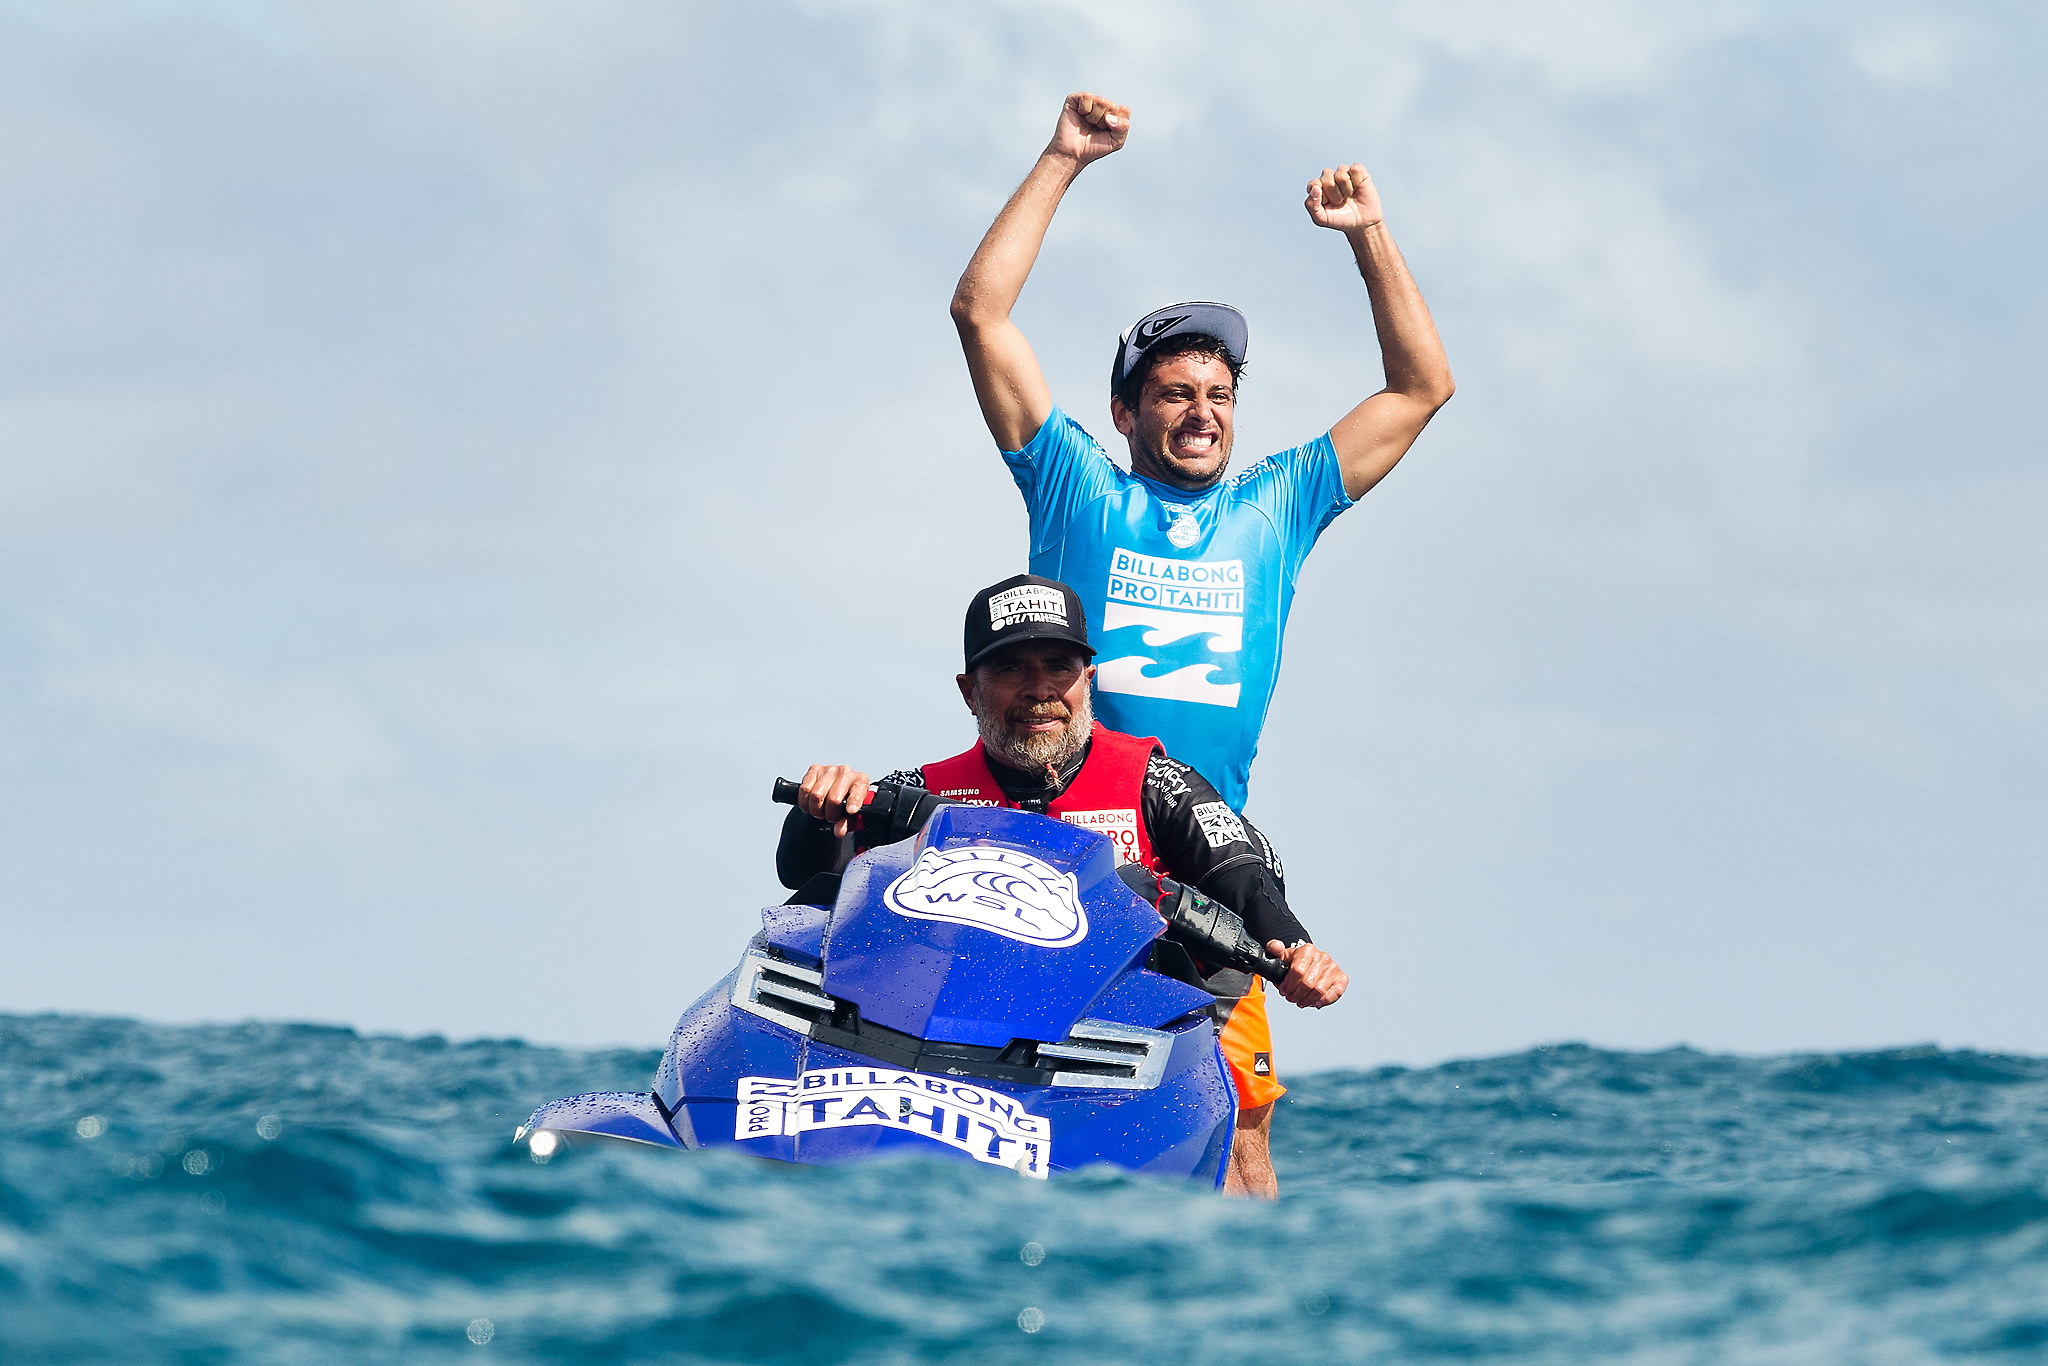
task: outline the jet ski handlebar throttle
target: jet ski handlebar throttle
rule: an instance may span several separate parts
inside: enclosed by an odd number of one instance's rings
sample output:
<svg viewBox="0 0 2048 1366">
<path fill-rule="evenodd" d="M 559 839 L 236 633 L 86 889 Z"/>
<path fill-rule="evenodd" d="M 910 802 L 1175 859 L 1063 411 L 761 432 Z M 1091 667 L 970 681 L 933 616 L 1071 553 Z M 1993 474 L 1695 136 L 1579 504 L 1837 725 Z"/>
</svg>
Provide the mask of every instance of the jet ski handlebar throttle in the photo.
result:
<svg viewBox="0 0 2048 1366">
<path fill-rule="evenodd" d="M 1273 957 L 1247 932 L 1239 915 L 1191 888 L 1168 878 L 1159 878 L 1157 908 L 1167 923 L 1166 934 L 1202 959 L 1259 975 L 1278 985 L 1287 977 L 1289 965 Z"/>
<path fill-rule="evenodd" d="M 862 828 L 869 845 L 890 843 L 916 834 L 939 806 L 956 803 L 922 788 L 888 783 L 877 783 L 871 787 L 862 814 Z M 772 788 L 772 800 L 778 804 L 797 805 L 801 789 L 800 784 L 778 776 Z"/>
</svg>

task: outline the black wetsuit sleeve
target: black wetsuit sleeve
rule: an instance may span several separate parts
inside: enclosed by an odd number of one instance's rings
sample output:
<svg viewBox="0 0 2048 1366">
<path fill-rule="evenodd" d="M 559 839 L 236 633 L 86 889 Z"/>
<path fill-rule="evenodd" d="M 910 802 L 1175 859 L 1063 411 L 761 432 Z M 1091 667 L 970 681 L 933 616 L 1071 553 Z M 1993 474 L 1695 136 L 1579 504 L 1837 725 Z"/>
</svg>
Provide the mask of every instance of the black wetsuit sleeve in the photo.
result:
<svg viewBox="0 0 2048 1366">
<path fill-rule="evenodd" d="M 1152 847 L 1170 877 L 1189 885 L 1237 913 L 1258 943 L 1276 940 L 1288 946 L 1311 938 L 1287 905 L 1279 862 L 1264 834 L 1233 812 L 1209 782 L 1190 766 L 1155 752 L 1149 761 L 1143 795 L 1143 816 Z"/>
<path fill-rule="evenodd" d="M 855 831 L 851 849 L 831 833 L 831 823 L 810 817 L 799 808 L 792 808 L 785 818 L 776 853 L 777 876 L 784 886 L 793 890 L 802 887 L 809 878 L 818 873 L 840 871 L 845 859 L 871 846 Z M 877 781 L 896 785 L 921 788 L 925 785 L 921 770 L 894 771 Z"/>
<path fill-rule="evenodd" d="M 833 835 L 829 823 L 809 817 L 799 808 L 792 808 L 785 817 L 775 856 L 777 876 L 783 886 L 795 890 L 816 874 L 834 871 L 838 865 L 842 841 Z"/>
</svg>

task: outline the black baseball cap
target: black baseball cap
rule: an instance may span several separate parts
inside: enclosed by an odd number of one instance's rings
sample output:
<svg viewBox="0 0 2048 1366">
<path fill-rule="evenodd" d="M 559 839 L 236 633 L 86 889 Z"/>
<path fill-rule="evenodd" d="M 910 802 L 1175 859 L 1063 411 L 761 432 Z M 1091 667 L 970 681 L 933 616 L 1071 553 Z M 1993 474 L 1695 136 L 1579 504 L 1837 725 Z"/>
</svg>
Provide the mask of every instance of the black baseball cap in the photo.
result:
<svg viewBox="0 0 2048 1366">
<path fill-rule="evenodd" d="M 1249 333 L 1244 315 L 1233 306 L 1216 302 L 1194 301 L 1167 306 L 1149 313 L 1119 337 L 1110 386 L 1114 393 L 1153 347 L 1168 338 L 1188 334 L 1210 335 L 1222 342 L 1234 368 L 1244 365 Z"/>
<path fill-rule="evenodd" d="M 1005 647 L 1026 640 L 1057 640 L 1073 645 L 1091 659 L 1096 653 L 1088 641 L 1086 613 L 1077 594 L 1065 583 L 1023 573 L 977 592 L 966 612 L 964 639 L 965 670 L 971 671 L 980 660 Z"/>
</svg>

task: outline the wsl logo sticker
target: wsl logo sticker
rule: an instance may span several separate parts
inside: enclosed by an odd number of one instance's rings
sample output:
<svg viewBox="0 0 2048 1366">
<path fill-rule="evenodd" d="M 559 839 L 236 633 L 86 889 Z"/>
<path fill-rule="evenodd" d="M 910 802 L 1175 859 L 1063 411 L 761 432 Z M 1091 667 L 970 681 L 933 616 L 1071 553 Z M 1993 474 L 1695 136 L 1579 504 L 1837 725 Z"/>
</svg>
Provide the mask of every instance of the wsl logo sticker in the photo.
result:
<svg viewBox="0 0 2048 1366">
<path fill-rule="evenodd" d="M 975 847 L 948 851 L 924 849 L 911 869 L 889 885 L 882 899 L 891 910 L 908 917 L 970 926 L 1043 948 L 1061 948 L 1080 942 L 1089 930 L 1075 877 L 1025 853 L 1006 849 Z"/>
<path fill-rule="evenodd" d="M 1174 519 L 1166 532 L 1167 540 L 1178 549 L 1187 549 L 1201 538 L 1201 528 L 1193 509 L 1178 505 L 1166 505 L 1165 510 L 1173 514 Z"/>
</svg>

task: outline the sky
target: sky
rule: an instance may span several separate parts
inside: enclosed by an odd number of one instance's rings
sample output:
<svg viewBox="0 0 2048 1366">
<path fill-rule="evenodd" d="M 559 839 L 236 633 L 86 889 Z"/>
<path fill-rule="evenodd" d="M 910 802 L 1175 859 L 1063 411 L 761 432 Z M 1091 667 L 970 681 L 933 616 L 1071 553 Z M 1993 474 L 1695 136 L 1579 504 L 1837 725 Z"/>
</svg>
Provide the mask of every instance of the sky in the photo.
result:
<svg viewBox="0 0 2048 1366">
<path fill-rule="evenodd" d="M 1925 1043 L 2048 1053 L 2039 971 L 2048 953 L 2048 475 L 2042 460 L 2048 22 L 2037 7 L 1874 4 L 692 4 L 493 0 L 0 4 L 0 1010 L 106 1012 L 167 1020 L 314 1019 L 390 1031 L 652 1045 L 735 958 L 776 889 L 769 779 L 827 760 L 881 772 L 958 752 L 972 735 L 951 684 L 965 599 L 1025 561 L 1023 507 L 979 419 L 945 307 L 960 268 L 1077 88 L 1129 103 L 1134 131 L 1069 194 L 1018 311 L 1060 402 L 1114 448 L 1102 372 L 1120 328 L 1182 297 L 1233 300 L 1252 324 L 1237 463 L 1312 439 L 1382 380 L 1366 301 L 1341 239 L 1306 221 L 1301 188 L 1324 165 L 1363 160 L 1442 333 L 1460 389 L 1397 471 L 1328 530 L 1305 569 L 1247 810 L 1282 848 L 1296 912 L 1353 976 L 1337 1008 L 1275 1011 L 1281 1072 L 1500 1053 L 1550 1041 L 1766 1052 Z"/>
</svg>

